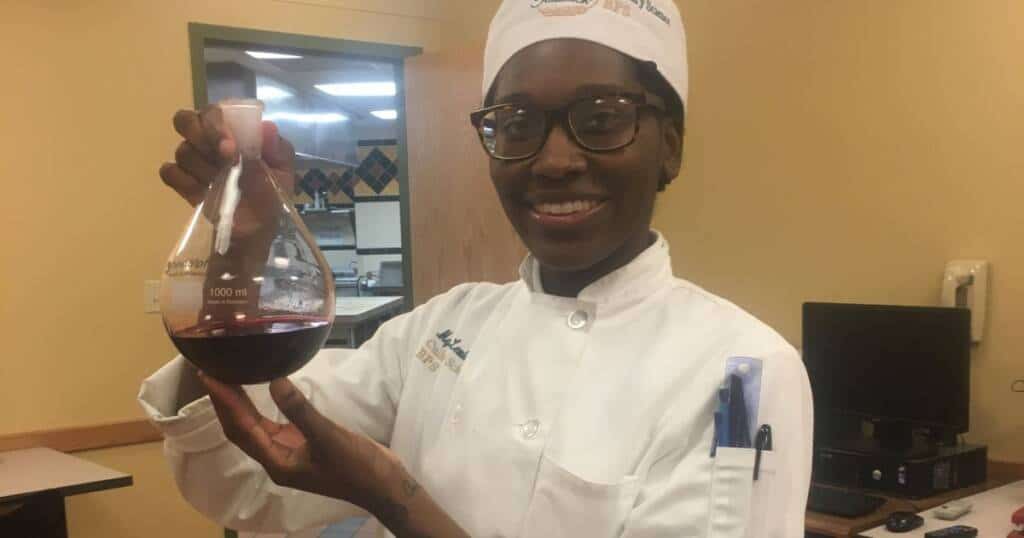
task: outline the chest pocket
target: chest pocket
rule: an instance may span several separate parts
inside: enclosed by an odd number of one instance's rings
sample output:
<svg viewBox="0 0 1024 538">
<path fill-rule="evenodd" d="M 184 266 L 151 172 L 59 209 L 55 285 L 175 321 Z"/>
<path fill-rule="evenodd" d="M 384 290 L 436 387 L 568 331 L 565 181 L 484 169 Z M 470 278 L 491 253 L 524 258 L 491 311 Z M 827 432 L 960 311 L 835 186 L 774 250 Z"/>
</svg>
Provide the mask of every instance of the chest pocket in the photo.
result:
<svg viewBox="0 0 1024 538">
<path fill-rule="evenodd" d="M 775 459 L 775 454 L 771 451 L 763 451 L 759 471 L 759 477 L 757 481 L 752 483 L 749 524 L 747 536 L 752 538 L 756 537 L 773 536 L 772 532 L 777 532 L 780 520 L 778 506 L 772 504 L 772 497 L 779 485 L 777 478 L 777 463 Z"/>
<path fill-rule="evenodd" d="M 521 536 L 525 538 L 545 538 L 557 536 L 594 538 L 617 537 L 622 533 L 639 491 L 639 479 L 635 476 L 624 477 L 619 483 L 603 484 L 589 481 L 572 473 L 547 457 L 542 456 L 532 500 L 526 513 Z"/>
<path fill-rule="evenodd" d="M 747 538 L 772 536 L 773 527 L 768 516 L 775 474 L 774 454 L 770 451 L 762 451 L 758 480 L 753 480 L 756 453 L 755 449 L 719 447 L 715 456 L 710 493 L 708 538 Z"/>
</svg>

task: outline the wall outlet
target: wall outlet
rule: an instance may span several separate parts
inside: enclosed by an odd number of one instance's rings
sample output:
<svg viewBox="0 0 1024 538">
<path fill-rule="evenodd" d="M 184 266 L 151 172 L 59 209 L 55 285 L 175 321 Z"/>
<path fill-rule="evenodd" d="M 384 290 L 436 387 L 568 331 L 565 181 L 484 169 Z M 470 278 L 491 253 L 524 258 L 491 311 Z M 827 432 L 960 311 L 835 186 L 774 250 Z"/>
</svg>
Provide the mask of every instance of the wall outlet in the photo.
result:
<svg viewBox="0 0 1024 538">
<path fill-rule="evenodd" d="M 955 260 L 948 263 L 944 272 L 942 294 L 942 306 L 968 308 L 971 312 L 971 332 L 972 342 L 980 343 L 984 333 L 987 305 L 987 299 L 989 292 L 989 262 L 985 260 Z"/>
<path fill-rule="evenodd" d="M 144 283 L 144 313 L 160 313 L 159 297 L 161 281 L 157 280 L 146 280 Z"/>
</svg>

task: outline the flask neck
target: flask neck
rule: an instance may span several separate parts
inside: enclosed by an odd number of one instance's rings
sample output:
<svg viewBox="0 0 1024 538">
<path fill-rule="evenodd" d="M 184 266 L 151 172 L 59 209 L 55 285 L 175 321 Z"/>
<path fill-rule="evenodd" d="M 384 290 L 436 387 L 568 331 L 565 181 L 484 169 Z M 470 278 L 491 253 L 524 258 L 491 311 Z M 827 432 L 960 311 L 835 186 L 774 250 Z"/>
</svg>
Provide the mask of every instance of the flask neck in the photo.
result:
<svg viewBox="0 0 1024 538">
<path fill-rule="evenodd" d="M 237 130 L 234 135 L 240 159 L 244 161 L 256 161 L 261 160 L 262 154 L 262 133 L 259 131 L 254 132 Z"/>
<path fill-rule="evenodd" d="M 258 161 L 262 159 L 261 149 L 258 145 L 254 147 L 250 146 L 244 147 L 240 145 L 239 148 L 240 158 L 244 161 Z"/>
<path fill-rule="evenodd" d="M 239 152 L 243 160 L 260 159 L 262 147 L 262 118 L 263 104 L 257 100 L 245 99 L 247 100 L 227 100 L 219 103 L 225 121 L 235 140 Z"/>
</svg>

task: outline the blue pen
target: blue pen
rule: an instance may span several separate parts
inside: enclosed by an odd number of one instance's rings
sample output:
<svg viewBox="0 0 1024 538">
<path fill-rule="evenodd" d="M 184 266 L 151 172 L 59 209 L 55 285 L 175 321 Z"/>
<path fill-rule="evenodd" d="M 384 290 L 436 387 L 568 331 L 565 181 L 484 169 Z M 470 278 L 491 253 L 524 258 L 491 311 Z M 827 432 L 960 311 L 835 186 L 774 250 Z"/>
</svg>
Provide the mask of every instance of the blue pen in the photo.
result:
<svg viewBox="0 0 1024 538">
<path fill-rule="evenodd" d="M 730 388 L 727 383 L 721 386 L 718 391 L 718 397 L 719 401 L 717 410 L 714 414 L 715 436 L 713 442 L 711 455 L 714 457 L 718 446 L 731 446 L 731 437 L 729 428 L 730 422 L 730 412 L 729 408 L 730 396 Z"/>
</svg>

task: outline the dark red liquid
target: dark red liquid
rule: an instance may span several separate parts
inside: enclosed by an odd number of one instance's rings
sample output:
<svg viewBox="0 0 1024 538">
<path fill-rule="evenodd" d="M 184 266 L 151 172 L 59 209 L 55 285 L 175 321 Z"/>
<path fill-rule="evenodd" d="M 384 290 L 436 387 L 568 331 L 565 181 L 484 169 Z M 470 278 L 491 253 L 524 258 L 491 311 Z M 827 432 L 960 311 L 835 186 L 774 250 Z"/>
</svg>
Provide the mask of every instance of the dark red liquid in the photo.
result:
<svg viewBox="0 0 1024 538">
<path fill-rule="evenodd" d="M 282 316 L 239 321 L 202 323 L 171 335 L 172 342 L 182 354 L 205 373 L 223 382 L 231 384 L 251 384 L 264 383 L 293 373 L 306 364 L 324 344 L 331 326 L 323 319 L 288 316 Z"/>
</svg>

